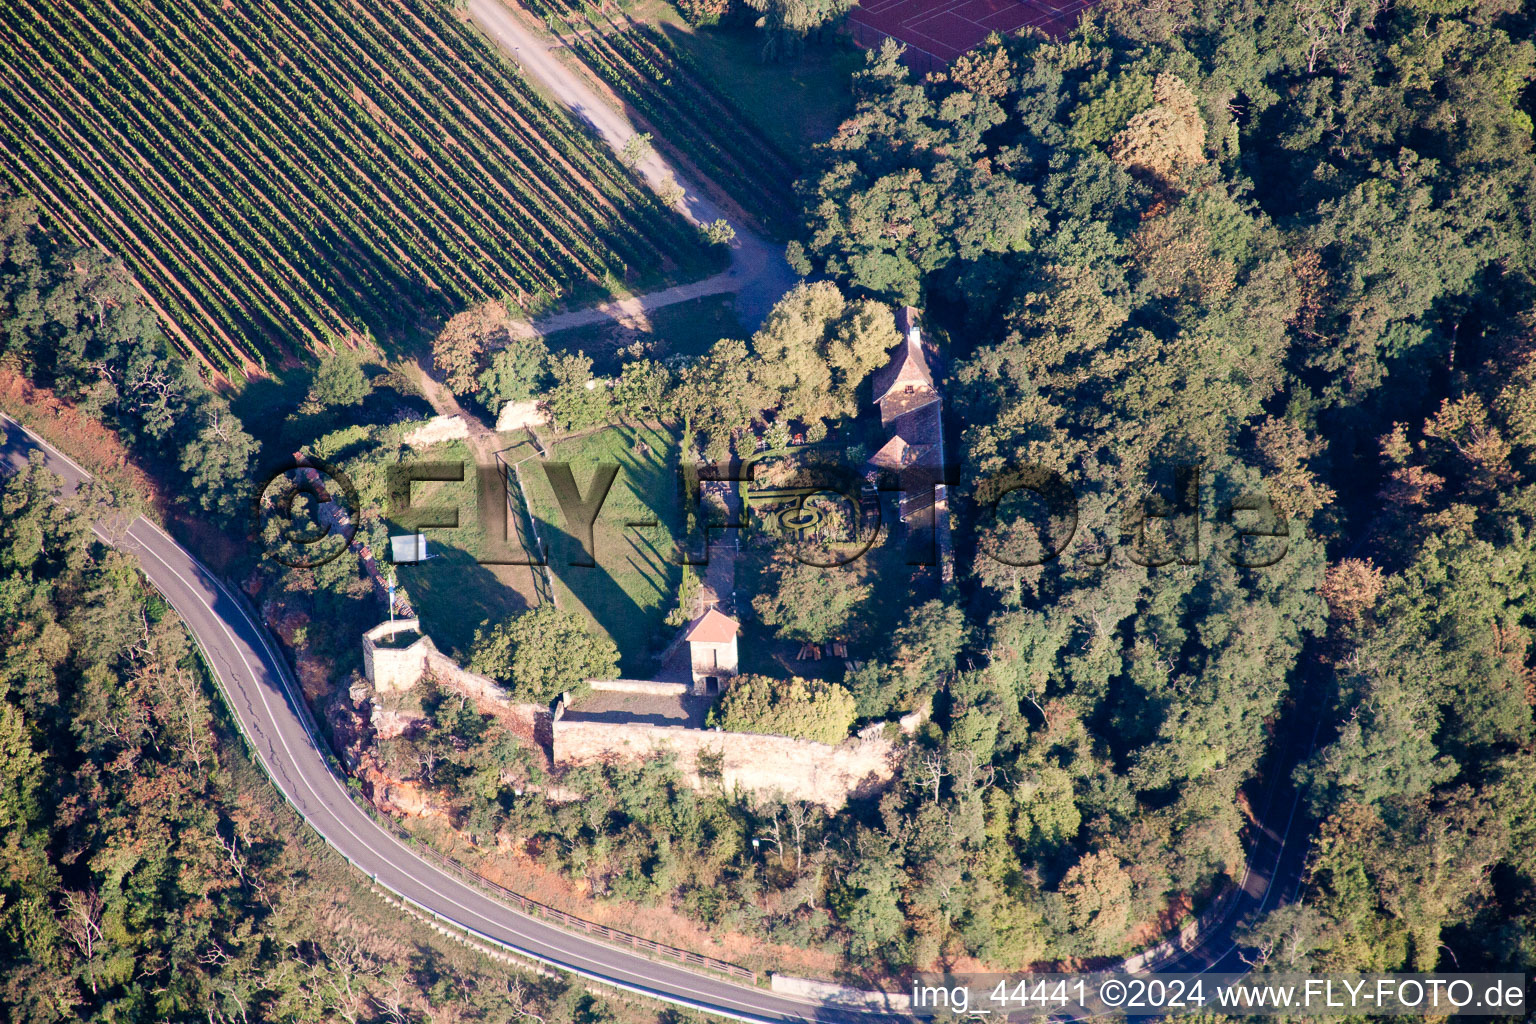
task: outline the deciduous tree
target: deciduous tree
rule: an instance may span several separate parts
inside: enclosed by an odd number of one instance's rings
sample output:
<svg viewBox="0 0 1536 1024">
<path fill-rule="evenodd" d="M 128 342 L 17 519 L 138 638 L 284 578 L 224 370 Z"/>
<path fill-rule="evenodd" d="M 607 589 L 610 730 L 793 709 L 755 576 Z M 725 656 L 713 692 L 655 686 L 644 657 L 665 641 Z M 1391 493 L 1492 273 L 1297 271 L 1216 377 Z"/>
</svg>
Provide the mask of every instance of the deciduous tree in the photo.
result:
<svg viewBox="0 0 1536 1024">
<path fill-rule="evenodd" d="M 494 300 L 481 303 L 457 314 L 447 321 L 431 344 L 435 366 L 442 373 L 448 388 L 458 395 L 468 395 L 475 391 L 486 353 L 506 340 L 508 331 L 508 312 L 503 304 Z"/>
<path fill-rule="evenodd" d="M 785 639 L 797 642 L 822 644 L 839 637 L 848 637 L 862 632 L 866 621 L 865 614 L 874 589 L 851 567 L 822 568 L 782 555 L 777 557 L 752 605 L 759 618 Z"/>
<path fill-rule="evenodd" d="M 546 604 L 497 624 L 486 624 L 475 632 L 470 668 L 509 684 L 515 699 L 547 703 L 564 692 L 580 693 L 589 679 L 614 679 L 618 670 L 618 651 L 611 638 L 595 633 L 584 617 Z"/>
<path fill-rule="evenodd" d="M 855 716 L 855 705 L 852 695 L 840 685 L 796 677 L 786 680 L 757 675 L 743 675 L 733 680 L 710 716 L 711 723 L 730 731 L 770 733 L 835 745 L 846 738 Z"/>
</svg>

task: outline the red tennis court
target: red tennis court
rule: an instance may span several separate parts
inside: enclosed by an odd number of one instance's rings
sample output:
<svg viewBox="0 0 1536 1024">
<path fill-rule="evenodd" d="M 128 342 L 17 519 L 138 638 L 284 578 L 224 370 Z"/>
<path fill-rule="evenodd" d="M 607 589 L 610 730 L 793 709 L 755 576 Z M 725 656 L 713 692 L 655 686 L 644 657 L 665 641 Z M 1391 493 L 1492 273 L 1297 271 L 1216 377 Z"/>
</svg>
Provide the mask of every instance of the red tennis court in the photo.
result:
<svg viewBox="0 0 1536 1024">
<path fill-rule="evenodd" d="M 992 32 L 1013 33 L 1032 26 L 1056 36 L 1075 26 L 1079 12 L 1092 4 L 1090 0 L 912 0 L 863 0 L 847 16 L 854 40 L 861 46 L 877 47 L 886 36 L 907 44 L 907 63 L 922 72 L 933 71 L 949 65 L 958 55 L 979 45 Z"/>
</svg>

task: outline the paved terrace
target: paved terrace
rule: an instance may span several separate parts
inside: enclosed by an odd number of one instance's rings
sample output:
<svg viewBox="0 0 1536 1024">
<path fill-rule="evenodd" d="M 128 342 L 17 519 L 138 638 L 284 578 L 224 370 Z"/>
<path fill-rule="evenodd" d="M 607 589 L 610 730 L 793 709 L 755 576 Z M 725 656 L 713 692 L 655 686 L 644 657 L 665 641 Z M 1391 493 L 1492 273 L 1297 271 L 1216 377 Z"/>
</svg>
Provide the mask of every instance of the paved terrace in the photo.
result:
<svg viewBox="0 0 1536 1024">
<path fill-rule="evenodd" d="M 714 698 L 705 696 L 632 693 L 608 691 L 592 691 L 569 706 L 561 717 L 564 721 L 617 724 L 621 723 L 682 727 L 700 729 L 705 727 L 705 719 Z"/>
</svg>

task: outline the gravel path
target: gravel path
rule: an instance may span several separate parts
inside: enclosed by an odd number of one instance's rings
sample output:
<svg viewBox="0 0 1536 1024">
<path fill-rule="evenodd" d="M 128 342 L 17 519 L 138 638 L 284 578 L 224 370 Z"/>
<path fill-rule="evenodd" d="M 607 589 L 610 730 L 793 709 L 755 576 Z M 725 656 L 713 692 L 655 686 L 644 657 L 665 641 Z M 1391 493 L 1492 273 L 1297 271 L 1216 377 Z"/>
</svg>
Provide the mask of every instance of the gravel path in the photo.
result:
<svg viewBox="0 0 1536 1024">
<path fill-rule="evenodd" d="M 779 298 L 793 286 L 797 278 L 786 262 L 781 246 L 765 238 L 738 217 L 729 214 L 653 149 L 635 169 L 658 194 L 674 183 L 683 192 L 675 207 L 692 223 L 700 225 L 724 218 L 736 232 L 729 269 L 706 279 L 592 307 L 553 314 L 534 321 L 531 329 L 541 334 L 628 317 L 676 303 L 717 294 L 735 293 L 737 316 L 747 328 L 755 329 Z M 593 86 L 551 52 L 556 47 L 502 0 L 468 0 L 467 9 L 471 19 L 519 65 L 526 75 L 595 130 L 617 154 L 637 131 L 627 116 L 600 97 Z"/>
</svg>

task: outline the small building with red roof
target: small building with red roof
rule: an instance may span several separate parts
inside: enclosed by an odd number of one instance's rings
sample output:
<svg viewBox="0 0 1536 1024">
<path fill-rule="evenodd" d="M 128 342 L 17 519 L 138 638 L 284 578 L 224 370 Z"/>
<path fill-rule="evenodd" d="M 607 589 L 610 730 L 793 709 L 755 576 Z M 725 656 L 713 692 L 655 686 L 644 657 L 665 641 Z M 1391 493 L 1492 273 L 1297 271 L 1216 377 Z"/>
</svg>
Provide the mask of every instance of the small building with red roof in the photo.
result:
<svg viewBox="0 0 1536 1024">
<path fill-rule="evenodd" d="M 738 674 L 738 649 L 737 640 L 740 628 L 738 621 L 711 607 L 692 623 L 686 637 L 689 646 L 694 692 L 698 694 L 718 693 L 726 681 Z"/>
</svg>

